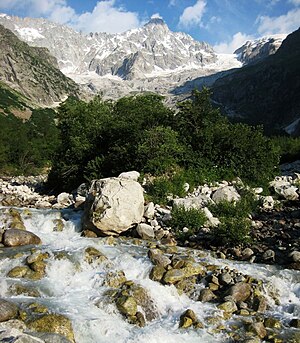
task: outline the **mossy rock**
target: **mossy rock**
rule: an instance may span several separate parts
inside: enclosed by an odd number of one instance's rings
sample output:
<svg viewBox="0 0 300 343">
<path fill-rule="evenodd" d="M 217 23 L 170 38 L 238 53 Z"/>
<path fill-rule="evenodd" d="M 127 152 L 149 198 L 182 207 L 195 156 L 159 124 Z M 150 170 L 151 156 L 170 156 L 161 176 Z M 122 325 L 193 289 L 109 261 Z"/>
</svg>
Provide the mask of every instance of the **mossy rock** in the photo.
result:
<svg viewBox="0 0 300 343">
<path fill-rule="evenodd" d="M 30 273 L 31 270 L 30 269 L 28 266 L 16 266 L 8 272 L 7 276 L 11 278 L 23 278 Z"/>
<path fill-rule="evenodd" d="M 32 297 L 39 297 L 41 296 L 39 291 L 36 289 L 20 284 L 13 284 L 9 289 L 10 294 L 13 295 L 20 295 Z"/>
<path fill-rule="evenodd" d="M 188 278 L 187 278 L 175 283 L 175 286 L 177 290 L 180 295 L 184 293 L 189 296 L 191 297 L 193 294 L 195 290 L 195 286 L 196 282 L 197 281 L 195 276 L 193 276 Z"/>
<path fill-rule="evenodd" d="M 44 260 L 49 258 L 49 254 L 46 252 L 42 253 L 41 251 L 33 251 L 32 254 L 27 257 L 26 261 L 30 266 L 33 263 L 37 262 L 44 261 Z"/>
<path fill-rule="evenodd" d="M 64 229 L 65 228 L 64 223 L 62 219 L 54 219 L 53 222 L 54 224 L 53 231 L 60 232 L 62 232 Z"/>
<path fill-rule="evenodd" d="M 160 282 L 161 281 L 163 277 L 166 272 L 166 269 L 161 265 L 155 265 L 152 269 L 149 275 L 149 278 L 154 281 Z"/>
<path fill-rule="evenodd" d="M 137 303 L 135 299 L 131 296 L 121 296 L 117 299 L 116 303 L 117 307 L 120 312 L 126 316 L 135 316 L 137 312 Z"/>
<path fill-rule="evenodd" d="M 47 314 L 39 318 L 28 323 L 27 324 L 28 329 L 39 332 L 54 333 L 59 334 L 66 337 L 66 338 L 75 343 L 74 335 L 72 325 L 70 319 L 62 315 L 58 314 Z"/>
<path fill-rule="evenodd" d="M 92 263 L 102 263 L 107 261 L 108 260 L 106 256 L 100 252 L 100 251 L 93 247 L 87 247 L 85 250 L 84 255 L 84 259 L 87 263 L 91 264 Z"/>
<path fill-rule="evenodd" d="M 123 271 L 114 271 L 107 273 L 104 283 L 106 286 L 114 288 L 119 288 L 122 284 L 126 282 L 127 280 Z"/>
</svg>

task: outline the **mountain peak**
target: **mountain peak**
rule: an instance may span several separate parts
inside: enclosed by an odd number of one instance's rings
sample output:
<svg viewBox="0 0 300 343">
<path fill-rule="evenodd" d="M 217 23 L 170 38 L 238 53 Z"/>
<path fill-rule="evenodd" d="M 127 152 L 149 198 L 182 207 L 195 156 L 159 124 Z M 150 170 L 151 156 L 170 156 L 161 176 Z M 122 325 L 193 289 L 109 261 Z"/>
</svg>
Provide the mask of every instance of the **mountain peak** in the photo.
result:
<svg viewBox="0 0 300 343">
<path fill-rule="evenodd" d="M 164 22 L 163 18 L 156 16 L 152 16 L 148 23 L 145 24 L 145 26 L 150 25 L 166 25 L 165 20 Z"/>
</svg>

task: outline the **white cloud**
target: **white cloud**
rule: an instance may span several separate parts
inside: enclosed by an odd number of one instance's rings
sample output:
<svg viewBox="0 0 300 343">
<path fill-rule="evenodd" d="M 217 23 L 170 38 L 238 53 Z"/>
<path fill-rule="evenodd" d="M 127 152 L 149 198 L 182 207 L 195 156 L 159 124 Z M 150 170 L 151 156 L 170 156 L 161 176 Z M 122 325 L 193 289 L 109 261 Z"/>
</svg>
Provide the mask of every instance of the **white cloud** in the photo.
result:
<svg viewBox="0 0 300 343">
<path fill-rule="evenodd" d="M 195 4 L 195 5 L 185 8 L 182 14 L 179 19 L 179 26 L 187 28 L 192 26 L 199 25 L 201 24 L 201 20 L 206 8 L 206 1 L 204 0 L 198 0 Z"/>
<path fill-rule="evenodd" d="M 12 9 L 22 11 L 25 15 L 37 17 L 46 17 L 53 21 L 63 24 L 68 24 L 77 30 L 80 30 L 84 32 L 104 32 L 113 33 L 122 32 L 140 26 L 141 24 L 137 13 L 127 11 L 124 9 L 115 5 L 116 0 L 106 0 L 98 1 L 92 12 L 86 12 L 81 14 L 77 14 L 74 9 L 67 4 L 67 0 L 0 0 L 0 10 L 8 10 Z"/>
<path fill-rule="evenodd" d="M 156 13 L 152 15 L 151 18 L 152 19 L 163 19 L 161 15 L 158 13 Z"/>
<path fill-rule="evenodd" d="M 99 1 L 95 7 L 92 12 L 88 12 L 84 13 L 79 16 L 74 21 L 74 26 L 77 30 L 81 30 L 84 32 L 104 32 L 113 33 L 122 32 L 140 26 L 140 22 L 137 13 L 131 12 L 127 12 L 121 8 L 115 7 L 115 0 L 110 0 L 108 1 Z"/>
<path fill-rule="evenodd" d="M 289 2 L 296 6 L 299 6 L 300 4 L 300 0 L 289 0 Z"/>
<path fill-rule="evenodd" d="M 296 8 L 285 14 L 277 17 L 261 16 L 257 19 L 258 27 L 258 31 L 261 35 L 265 35 L 283 33 L 289 33 L 299 28 L 300 24 L 299 17 L 300 19 L 300 8 Z"/>
<path fill-rule="evenodd" d="M 248 35 L 239 32 L 235 34 L 234 34 L 231 40 L 232 41 L 222 42 L 214 46 L 214 50 L 219 53 L 232 53 L 237 49 L 243 45 L 246 41 L 251 40 L 255 37 Z"/>
</svg>

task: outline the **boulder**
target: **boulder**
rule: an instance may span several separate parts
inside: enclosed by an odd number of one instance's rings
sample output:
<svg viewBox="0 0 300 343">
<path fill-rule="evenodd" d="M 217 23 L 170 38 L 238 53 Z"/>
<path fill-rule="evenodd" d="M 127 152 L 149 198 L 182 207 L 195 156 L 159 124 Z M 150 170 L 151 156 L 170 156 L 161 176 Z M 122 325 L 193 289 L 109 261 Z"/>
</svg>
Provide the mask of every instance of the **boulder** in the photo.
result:
<svg viewBox="0 0 300 343">
<path fill-rule="evenodd" d="M 290 180 L 285 177 L 276 177 L 275 180 L 270 183 L 270 186 L 274 188 L 275 192 L 283 197 L 284 199 L 289 200 L 296 200 L 300 197 L 299 196 L 297 192 L 298 188 L 295 186 L 291 184 Z"/>
<path fill-rule="evenodd" d="M 161 267 L 165 267 L 171 264 L 171 260 L 160 251 L 162 250 L 156 249 L 150 249 L 148 252 L 148 256 L 153 264 L 163 266 Z"/>
<path fill-rule="evenodd" d="M 219 203 L 223 201 L 234 202 L 235 202 L 240 200 L 240 196 L 234 186 L 225 186 L 223 187 L 218 189 L 214 192 L 212 196 L 212 200 L 216 203 Z"/>
<path fill-rule="evenodd" d="M 29 329 L 34 331 L 48 333 L 55 333 L 66 337 L 69 341 L 74 342 L 75 342 L 72 326 L 71 321 L 66 317 L 62 315 L 56 314 L 47 314 L 40 317 L 30 322 L 27 325 Z"/>
<path fill-rule="evenodd" d="M 73 196 L 71 194 L 63 192 L 64 193 L 60 193 L 57 197 L 57 202 L 59 206 L 63 208 L 68 207 L 73 204 Z"/>
<path fill-rule="evenodd" d="M 0 322 L 9 321 L 7 320 L 13 319 L 17 316 L 18 312 L 18 308 L 17 307 L 14 303 L 7 301 L 3 299 L 0 299 Z"/>
<path fill-rule="evenodd" d="M 140 173 L 136 171 L 130 171 L 128 172 L 123 172 L 117 177 L 119 178 L 128 180 L 137 181 L 140 176 Z"/>
<path fill-rule="evenodd" d="M 38 236 L 31 232 L 17 229 L 9 229 L 11 230 L 6 230 L 4 234 L 3 235 L 3 242 L 4 246 L 11 247 L 27 245 L 34 244 L 40 244 L 41 240 Z"/>
<path fill-rule="evenodd" d="M 249 283 L 239 282 L 234 285 L 228 290 L 228 295 L 230 295 L 232 299 L 236 302 L 243 302 L 247 300 L 251 294 L 251 286 Z"/>
<path fill-rule="evenodd" d="M 144 223 L 141 223 L 137 225 L 136 230 L 138 234 L 141 238 L 145 240 L 154 239 L 155 236 L 153 228 L 149 225 Z"/>
<path fill-rule="evenodd" d="M 1 331 L 0 334 L 0 342 L 5 342 L 24 343 L 45 343 L 45 341 L 27 334 L 23 333 L 23 332 L 13 328 L 9 328 L 4 331 Z"/>
<path fill-rule="evenodd" d="M 126 231 L 134 225 L 141 222 L 144 212 L 144 201 L 143 190 L 139 183 L 130 179 L 112 178 L 105 178 L 107 179 L 96 180 L 92 183 L 87 200 L 86 201 L 83 220 L 83 225 L 84 229 L 90 229 L 96 232 L 100 235 L 118 235 L 121 233 Z"/>
</svg>

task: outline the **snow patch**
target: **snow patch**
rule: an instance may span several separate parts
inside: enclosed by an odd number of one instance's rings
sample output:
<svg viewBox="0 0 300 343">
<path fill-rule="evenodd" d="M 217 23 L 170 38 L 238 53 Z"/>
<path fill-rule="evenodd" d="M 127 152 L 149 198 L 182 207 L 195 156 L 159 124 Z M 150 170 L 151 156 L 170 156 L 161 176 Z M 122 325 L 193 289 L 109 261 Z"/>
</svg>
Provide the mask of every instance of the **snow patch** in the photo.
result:
<svg viewBox="0 0 300 343">
<path fill-rule="evenodd" d="M 37 39 L 45 39 L 45 37 L 44 36 L 40 34 L 38 30 L 33 28 L 28 28 L 28 27 L 26 28 L 16 28 L 16 30 L 21 37 L 23 39 L 29 42 L 32 42 Z"/>
</svg>

